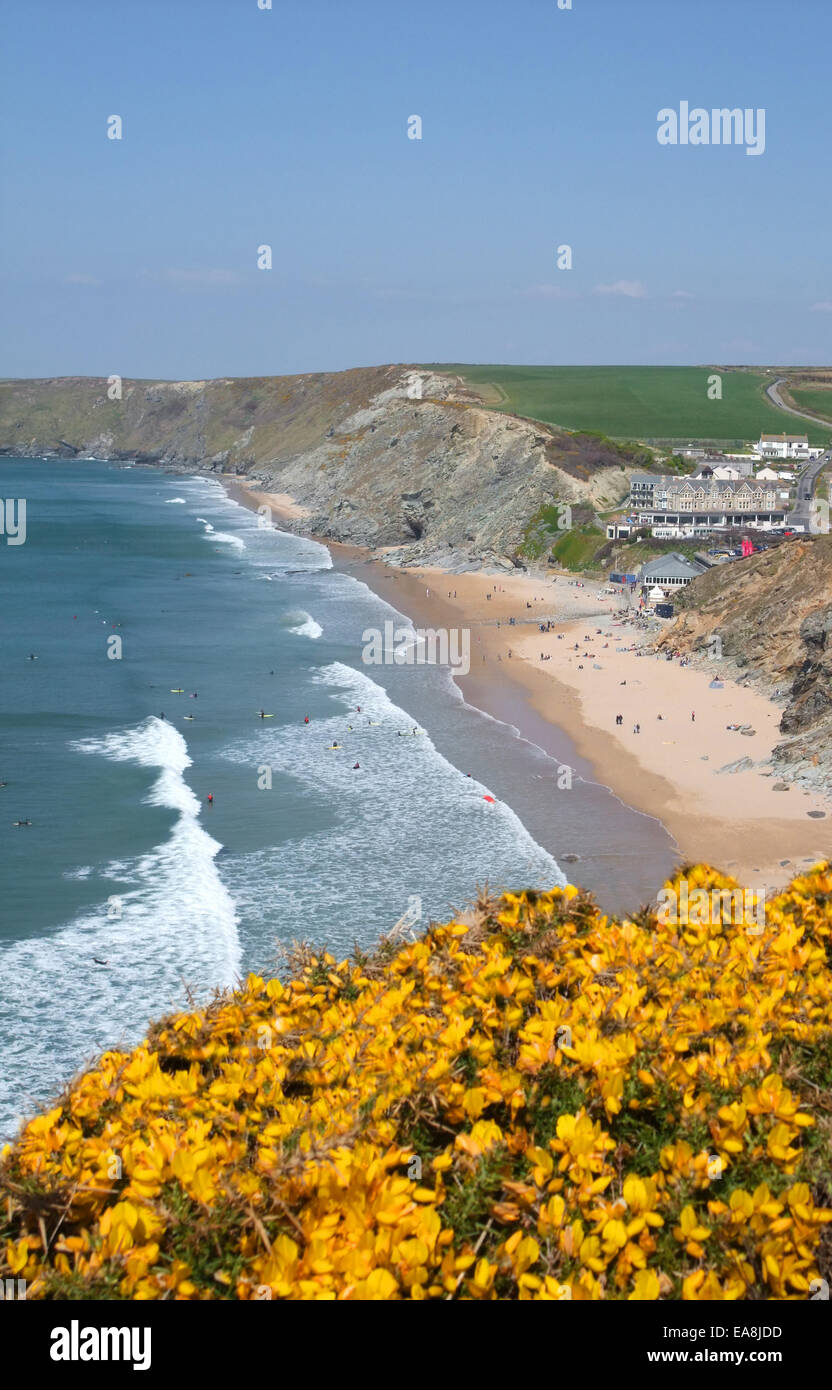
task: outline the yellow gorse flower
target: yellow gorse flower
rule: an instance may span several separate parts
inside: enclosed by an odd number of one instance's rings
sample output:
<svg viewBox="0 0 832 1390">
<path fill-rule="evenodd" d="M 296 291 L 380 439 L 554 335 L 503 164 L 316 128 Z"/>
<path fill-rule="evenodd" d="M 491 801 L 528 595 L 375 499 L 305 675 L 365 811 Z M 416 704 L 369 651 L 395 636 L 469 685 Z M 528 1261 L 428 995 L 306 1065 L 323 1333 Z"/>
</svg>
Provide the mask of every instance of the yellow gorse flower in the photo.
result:
<svg viewBox="0 0 832 1390">
<path fill-rule="evenodd" d="M 671 925 L 645 913 L 634 920 L 610 920 L 575 888 L 511 894 L 482 908 L 474 923 L 435 924 L 422 939 L 353 963 L 306 951 L 296 978 L 266 981 L 252 974 L 237 992 L 158 1024 L 133 1053 L 108 1052 L 0 1155 L 0 1277 L 26 1277 L 30 1298 L 101 1288 L 131 1299 L 532 1300 L 806 1298 L 818 1270 L 820 1240 L 832 1213 L 815 1202 L 822 1162 L 814 1128 L 831 1097 L 818 1063 L 832 1044 L 832 873 L 820 864 L 768 904 L 762 933 L 718 920 Z M 737 886 L 703 865 L 687 870 L 688 883 L 709 893 Z"/>
</svg>

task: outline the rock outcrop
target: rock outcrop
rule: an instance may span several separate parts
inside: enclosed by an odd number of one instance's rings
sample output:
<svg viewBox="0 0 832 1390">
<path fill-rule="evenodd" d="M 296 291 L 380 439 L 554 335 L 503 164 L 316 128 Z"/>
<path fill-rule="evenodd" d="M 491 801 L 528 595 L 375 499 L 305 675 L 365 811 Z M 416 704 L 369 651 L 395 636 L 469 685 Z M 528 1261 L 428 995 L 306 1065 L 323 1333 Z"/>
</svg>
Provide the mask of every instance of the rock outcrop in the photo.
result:
<svg viewBox="0 0 832 1390">
<path fill-rule="evenodd" d="M 820 535 L 788 541 L 763 553 L 713 569 L 696 579 L 678 599 L 684 610 L 657 645 L 694 654 L 713 672 L 756 682 L 784 706 L 779 728 L 784 740 L 774 749 L 774 762 L 807 786 L 828 788 L 832 782 L 832 535 Z"/>
<path fill-rule="evenodd" d="M 131 460 L 236 475 L 265 489 L 292 495 L 305 510 L 303 529 L 322 536 L 390 550 L 393 563 L 422 562 L 504 566 L 516 563 L 526 530 L 540 509 L 554 502 L 600 507 L 613 505 L 627 494 L 630 474 L 644 463 L 631 452 L 593 435 L 573 434 L 483 408 L 457 378 L 415 368 L 390 366 L 308 376 L 172 383 L 127 381 L 108 389 L 107 381 L 83 378 L 0 383 L 0 453 Z"/>
</svg>

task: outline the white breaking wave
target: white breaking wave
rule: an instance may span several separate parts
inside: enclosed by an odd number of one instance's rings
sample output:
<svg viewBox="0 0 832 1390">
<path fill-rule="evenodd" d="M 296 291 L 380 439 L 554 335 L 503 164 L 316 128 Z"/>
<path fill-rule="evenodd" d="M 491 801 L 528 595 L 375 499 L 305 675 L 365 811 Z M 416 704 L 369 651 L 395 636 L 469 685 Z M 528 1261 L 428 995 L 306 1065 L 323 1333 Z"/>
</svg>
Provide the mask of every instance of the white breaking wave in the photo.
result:
<svg viewBox="0 0 832 1390">
<path fill-rule="evenodd" d="M 423 915 L 443 919 L 475 896 L 477 887 L 488 880 L 492 887 L 564 885 L 565 878 L 553 857 L 537 844 L 508 804 L 485 801 L 490 789 L 456 768 L 438 751 L 425 730 L 413 736 L 414 721 L 368 675 L 335 662 L 321 670 L 316 680 L 332 689 L 333 712 L 331 717 L 259 731 L 256 739 L 245 738 L 224 750 L 228 760 L 255 768 L 267 763 L 273 770 L 272 790 L 262 791 L 265 815 L 273 798 L 303 807 L 304 827 L 282 836 L 279 845 L 224 861 L 224 876 L 245 922 L 252 966 L 272 944 L 276 919 L 285 935 L 312 939 L 344 952 L 356 941 L 366 947 L 392 927 L 414 898 L 421 900 Z"/>
<path fill-rule="evenodd" d="M 182 775 L 192 763 L 182 735 L 168 723 L 151 717 L 135 728 L 72 744 L 79 753 L 160 770 L 144 802 L 178 812 L 168 839 L 143 855 L 97 871 L 111 892 L 106 900 L 56 931 L 0 948 L 3 997 L 0 1006 L 0 1033 L 4 1040 L 3 1066 L 0 1070 L 0 1135 L 12 1136 L 22 1109 L 31 1110 L 49 1100 L 81 1065 L 111 1045 L 132 1045 L 142 1037 L 149 1020 L 186 1003 L 187 987 L 202 999 L 214 988 L 232 986 L 239 975 L 240 959 L 236 908 L 217 871 L 214 859 L 221 846 L 200 823 L 200 804 Z"/>
<path fill-rule="evenodd" d="M 176 498 L 166 499 L 166 505 L 177 504 L 186 504 L 186 499 L 179 497 L 174 497 Z"/>
<path fill-rule="evenodd" d="M 197 520 L 201 522 L 205 528 L 205 537 L 210 540 L 232 545 L 242 550 L 246 549 L 246 544 L 242 537 L 224 532 L 217 532 L 212 524 L 204 518 L 198 516 Z"/>
<path fill-rule="evenodd" d="M 242 532 L 249 558 L 256 564 L 268 565 L 273 572 L 276 561 L 283 566 L 279 572 L 313 573 L 333 569 L 332 557 L 327 547 L 321 543 L 280 530 L 279 526 L 263 525 L 262 518 L 251 509 L 229 495 L 222 483 L 217 480 L 201 475 L 194 475 L 187 480 L 190 499 L 201 507 L 222 514 Z M 199 520 L 206 525 L 206 518 L 200 516 Z"/>
<path fill-rule="evenodd" d="M 290 613 L 285 615 L 287 629 L 297 635 L 302 635 L 314 639 L 320 638 L 324 630 L 319 623 L 306 612 L 295 614 Z"/>
</svg>

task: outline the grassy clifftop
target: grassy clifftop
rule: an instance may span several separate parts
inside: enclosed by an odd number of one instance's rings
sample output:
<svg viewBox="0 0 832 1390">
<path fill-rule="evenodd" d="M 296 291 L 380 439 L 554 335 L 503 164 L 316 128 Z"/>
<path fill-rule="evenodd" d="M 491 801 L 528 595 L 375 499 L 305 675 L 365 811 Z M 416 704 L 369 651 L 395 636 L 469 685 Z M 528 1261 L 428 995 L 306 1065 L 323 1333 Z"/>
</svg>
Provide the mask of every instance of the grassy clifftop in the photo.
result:
<svg viewBox="0 0 832 1390">
<path fill-rule="evenodd" d="M 764 392 L 775 378 L 770 370 L 721 366 L 520 366 L 473 364 L 433 364 L 434 370 L 452 372 L 461 378 L 489 407 L 572 429 L 602 430 L 613 438 L 716 442 L 724 444 L 756 440 L 761 432 L 807 432 L 813 444 L 829 444 L 829 429 L 792 416 L 774 406 Z M 822 399 L 802 402 L 827 416 L 832 398 L 827 390 Z M 717 401 L 709 387 L 715 375 L 720 378 L 722 395 Z M 820 372 L 808 384 L 829 384 Z"/>
<path fill-rule="evenodd" d="M 438 924 L 416 943 L 385 942 L 377 956 L 345 962 L 299 949 L 290 981 L 249 978 L 239 992 L 155 1026 L 133 1054 L 109 1052 L 23 1133 L 0 1163 L 0 1277 L 26 1278 L 30 1298 L 235 1299 L 807 1299 L 832 1272 L 829 1148 L 832 1125 L 832 870 L 821 864 L 766 905 L 765 922 L 738 912 L 733 883 L 702 867 L 685 871 L 688 909 L 611 922 L 574 888 L 481 902 L 473 924 Z"/>
</svg>

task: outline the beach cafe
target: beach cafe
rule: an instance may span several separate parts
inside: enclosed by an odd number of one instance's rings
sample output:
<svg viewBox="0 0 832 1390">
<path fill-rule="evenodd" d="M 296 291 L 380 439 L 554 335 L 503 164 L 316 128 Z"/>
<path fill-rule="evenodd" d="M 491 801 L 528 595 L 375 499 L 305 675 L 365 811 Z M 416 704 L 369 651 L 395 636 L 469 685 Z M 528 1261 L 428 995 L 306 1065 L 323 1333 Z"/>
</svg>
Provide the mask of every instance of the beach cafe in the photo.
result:
<svg viewBox="0 0 832 1390">
<path fill-rule="evenodd" d="M 705 572 L 706 567 L 698 562 L 689 559 L 677 552 L 670 552 L 651 561 L 642 568 L 639 575 L 639 582 L 643 591 L 651 589 L 656 586 L 665 589 L 679 588 L 687 585 L 699 575 Z"/>
</svg>

